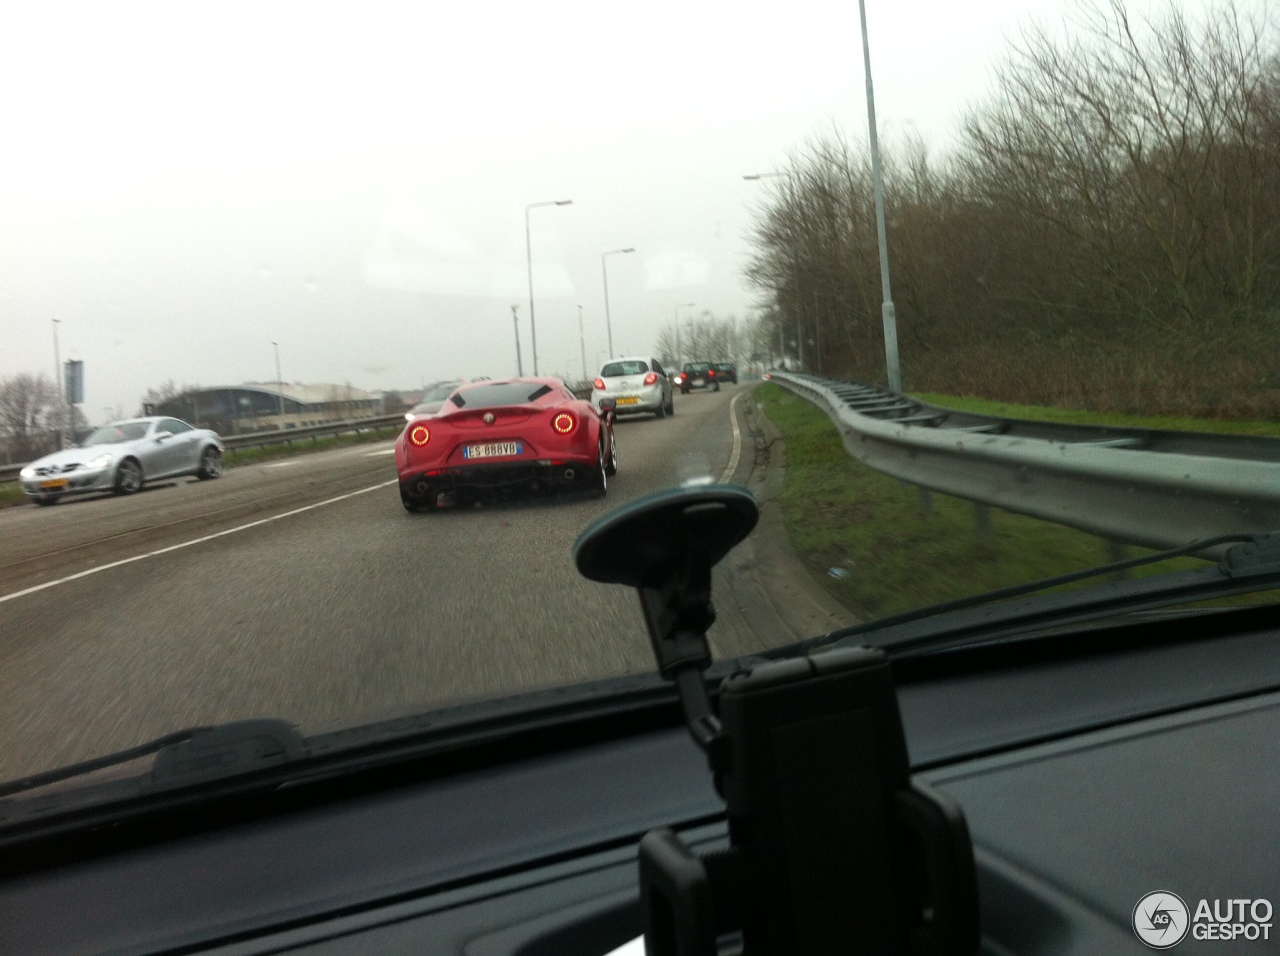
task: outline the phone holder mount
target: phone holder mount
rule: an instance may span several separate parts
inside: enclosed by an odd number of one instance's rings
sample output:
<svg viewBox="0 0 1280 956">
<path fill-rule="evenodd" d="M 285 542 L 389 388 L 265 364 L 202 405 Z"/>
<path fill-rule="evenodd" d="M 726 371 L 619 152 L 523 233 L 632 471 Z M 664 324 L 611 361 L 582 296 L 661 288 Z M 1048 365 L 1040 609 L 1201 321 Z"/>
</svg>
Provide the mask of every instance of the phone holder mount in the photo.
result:
<svg viewBox="0 0 1280 956">
<path fill-rule="evenodd" d="M 971 840 L 962 810 L 950 797 L 912 780 L 888 656 L 873 648 L 840 649 L 741 668 L 722 682 L 716 712 L 703 673 L 712 661 L 706 634 L 716 617 L 711 598 L 711 568 L 754 529 L 759 511 L 751 493 L 734 486 L 706 485 L 659 493 L 626 506 L 590 526 L 573 546 L 576 566 L 588 579 L 637 588 L 660 674 L 675 683 L 692 737 L 707 754 L 718 792 L 726 801 L 730 846 L 698 856 L 671 829 L 652 830 L 640 842 L 639 861 L 648 956 L 714 956 L 739 934 L 743 956 L 822 956 L 853 953 L 958 956 L 977 952 L 979 937 L 976 879 Z"/>
</svg>

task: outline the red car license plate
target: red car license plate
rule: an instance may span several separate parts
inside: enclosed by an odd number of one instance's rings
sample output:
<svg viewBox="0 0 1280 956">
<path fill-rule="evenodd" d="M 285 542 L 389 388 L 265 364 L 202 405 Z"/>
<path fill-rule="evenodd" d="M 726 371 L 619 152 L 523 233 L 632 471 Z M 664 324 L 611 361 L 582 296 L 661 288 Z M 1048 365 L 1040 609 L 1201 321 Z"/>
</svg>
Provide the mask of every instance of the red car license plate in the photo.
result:
<svg viewBox="0 0 1280 956">
<path fill-rule="evenodd" d="M 464 446 L 463 457 L 469 460 L 483 458 L 516 456 L 522 454 L 522 444 L 518 442 L 503 442 Z"/>
</svg>

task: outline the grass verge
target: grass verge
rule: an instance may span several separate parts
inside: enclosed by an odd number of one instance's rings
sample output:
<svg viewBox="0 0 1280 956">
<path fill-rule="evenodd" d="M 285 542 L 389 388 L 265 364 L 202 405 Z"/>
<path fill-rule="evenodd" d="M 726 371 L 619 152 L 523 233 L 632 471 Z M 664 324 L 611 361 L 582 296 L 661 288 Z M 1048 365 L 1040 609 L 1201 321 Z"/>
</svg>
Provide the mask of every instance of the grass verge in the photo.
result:
<svg viewBox="0 0 1280 956">
<path fill-rule="evenodd" d="M 314 440 L 300 439 L 289 445 L 283 444 L 244 449 L 228 449 L 224 456 L 225 467 L 235 467 L 303 455 L 350 445 L 356 445 L 389 440 L 395 437 L 400 431 L 400 427 L 390 427 L 371 432 L 322 437 Z M 27 499 L 18 482 L 0 482 L 0 509 L 26 503 Z"/>
<path fill-rule="evenodd" d="M 979 414 L 1059 423 L 1160 429 L 1280 437 L 1280 422 L 1259 420 L 1235 420 L 1180 417 L 1145 416 L 1120 413 L 1096 412 L 1060 408 L 1051 406 L 1029 405 L 934 393 L 916 393 L 913 397 L 925 402 L 947 408 Z"/>
<path fill-rule="evenodd" d="M 978 539 L 972 503 L 933 493 L 931 511 L 923 509 L 918 490 L 863 466 L 846 453 L 831 419 L 808 402 L 773 384 L 764 384 L 755 395 L 786 441 L 786 468 L 781 504 L 792 550 L 819 583 L 857 617 L 868 620 L 925 605 L 1096 566 L 1114 560 L 1106 540 L 1060 525 L 991 508 L 991 534 L 986 541 Z M 1197 559 L 1179 559 L 1133 571 L 1146 574 L 1205 565 Z M 832 577 L 829 569 L 847 569 L 848 576 Z M 1131 557 L 1150 552 L 1144 549 L 1129 548 Z"/>
</svg>

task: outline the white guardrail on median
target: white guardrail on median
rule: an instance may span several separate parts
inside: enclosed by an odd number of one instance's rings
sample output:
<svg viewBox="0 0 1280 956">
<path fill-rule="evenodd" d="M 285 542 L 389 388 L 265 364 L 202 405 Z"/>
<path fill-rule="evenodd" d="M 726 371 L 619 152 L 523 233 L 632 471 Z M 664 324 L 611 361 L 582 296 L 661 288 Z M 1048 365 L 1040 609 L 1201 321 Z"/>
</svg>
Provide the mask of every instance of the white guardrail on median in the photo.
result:
<svg viewBox="0 0 1280 956">
<path fill-rule="evenodd" d="M 1280 439 L 1165 432 L 1161 430 L 1051 425 L 951 412 L 882 390 L 798 373 L 774 372 L 770 379 L 826 411 L 836 424 L 848 453 L 868 467 L 933 491 L 1074 527 L 1116 541 L 1165 549 L 1216 535 L 1280 531 Z"/>
</svg>

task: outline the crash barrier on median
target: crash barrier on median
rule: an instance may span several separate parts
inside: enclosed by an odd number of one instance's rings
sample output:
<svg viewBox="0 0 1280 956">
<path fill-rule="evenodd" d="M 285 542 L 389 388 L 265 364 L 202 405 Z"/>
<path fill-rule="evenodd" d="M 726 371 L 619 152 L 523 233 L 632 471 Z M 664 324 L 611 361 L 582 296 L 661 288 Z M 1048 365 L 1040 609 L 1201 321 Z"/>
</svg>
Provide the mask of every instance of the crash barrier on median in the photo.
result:
<svg viewBox="0 0 1280 956">
<path fill-rule="evenodd" d="M 774 372 L 770 379 L 827 412 L 839 430 L 846 451 L 864 465 L 922 488 L 1077 528 L 1112 540 L 1166 549 L 1219 535 L 1280 530 L 1280 439 L 1150 429 L 1070 425 L 985 416 L 937 407 L 879 388 L 799 373 Z"/>
</svg>

